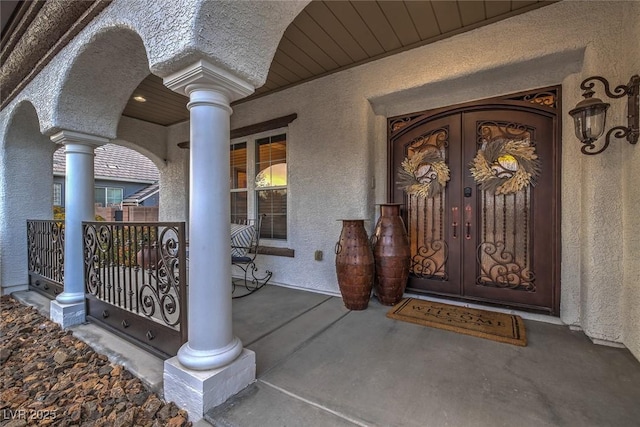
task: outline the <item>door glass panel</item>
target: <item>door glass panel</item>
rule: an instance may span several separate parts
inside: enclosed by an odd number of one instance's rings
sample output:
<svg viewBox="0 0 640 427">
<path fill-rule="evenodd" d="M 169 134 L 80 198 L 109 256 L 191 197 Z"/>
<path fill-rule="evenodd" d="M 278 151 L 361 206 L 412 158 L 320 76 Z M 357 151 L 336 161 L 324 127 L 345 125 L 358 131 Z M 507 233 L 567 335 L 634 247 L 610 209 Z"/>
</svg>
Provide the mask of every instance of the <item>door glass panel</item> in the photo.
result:
<svg viewBox="0 0 640 427">
<path fill-rule="evenodd" d="M 409 196 L 409 234 L 412 258 L 411 273 L 422 278 L 448 280 L 446 265 L 448 250 L 444 235 L 443 225 L 444 205 L 444 192 L 434 198 L 424 198 L 413 195 Z"/>
<path fill-rule="evenodd" d="M 527 186 L 515 193 L 497 195 L 492 192 L 480 191 L 479 210 L 480 241 L 477 247 L 478 275 L 476 279 L 476 285 L 511 289 L 529 292 L 536 292 L 535 275 L 531 269 L 530 230 L 531 220 L 531 187 Z M 502 138 L 533 141 L 533 131 L 525 126 L 515 123 L 486 122 L 478 124 L 478 149 L 488 141 L 498 138 Z"/>
<path fill-rule="evenodd" d="M 411 273 L 417 277 L 442 280 L 448 280 L 447 267 L 448 248 L 445 238 L 445 205 L 446 199 L 445 190 L 434 197 L 426 198 L 413 195 L 407 195 L 408 215 L 408 232 L 412 256 Z M 449 132 L 448 127 L 443 127 L 425 134 L 411 141 L 406 147 L 406 156 L 410 158 L 417 153 L 435 149 L 439 151 L 443 159 L 447 162 L 447 153 Z M 421 174 L 426 179 L 436 179 L 436 172 L 430 169 L 426 164 Z"/>
</svg>

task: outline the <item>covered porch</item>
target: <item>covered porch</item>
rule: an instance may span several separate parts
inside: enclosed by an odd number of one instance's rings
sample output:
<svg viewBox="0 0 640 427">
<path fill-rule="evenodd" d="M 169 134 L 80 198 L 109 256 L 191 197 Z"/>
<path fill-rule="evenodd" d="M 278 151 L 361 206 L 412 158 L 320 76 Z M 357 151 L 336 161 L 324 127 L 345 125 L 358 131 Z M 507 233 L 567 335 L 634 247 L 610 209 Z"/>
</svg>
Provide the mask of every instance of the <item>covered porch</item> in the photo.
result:
<svg viewBox="0 0 640 427">
<path fill-rule="evenodd" d="M 63 10 L 69 30 L 42 62 L 18 62 L 1 75 L 11 77 L 11 91 L 0 104 L 0 295 L 28 288 L 26 219 L 51 220 L 53 153 L 60 145 L 65 145 L 67 174 L 64 273 L 62 292 L 51 302 L 51 319 L 77 332 L 88 327 L 81 225 L 93 217 L 93 154 L 101 144 L 113 143 L 136 149 L 155 163 L 160 172 L 160 221 L 187 223 L 190 244 L 188 335 L 176 360 L 164 363 L 164 397 L 182 398 L 194 421 L 250 384 L 254 384 L 236 406 L 219 407 L 217 415 L 242 425 L 253 423 L 241 417 L 259 413 L 256 425 L 289 423 L 316 413 L 308 424 L 630 424 L 638 410 L 637 359 L 640 357 L 639 147 L 623 141 L 614 141 L 604 154 L 590 157 L 581 154 L 568 111 L 581 100 L 584 83 L 603 75 L 613 87 L 637 75 L 640 2 L 218 2 L 189 0 L 135 3 L 126 0 L 76 2 L 91 7 L 75 17 Z M 543 168 L 547 186 L 536 187 L 540 202 L 522 195 L 523 207 L 538 207 L 532 221 L 520 214 L 511 234 L 521 236 L 523 263 L 551 254 L 538 276 L 552 302 L 544 306 L 558 325 L 528 323 L 530 343 L 524 350 L 398 323 L 384 318 L 384 307 L 347 313 L 337 298 L 336 271 L 332 256 L 341 218 L 361 218 L 375 225 L 376 204 L 401 200 L 395 180 L 401 158 L 394 149 L 409 148 L 441 126 L 425 118 L 415 136 L 390 134 L 426 114 L 430 119 L 446 110 L 453 132 L 440 148 L 455 167 L 444 205 L 422 205 L 425 213 L 437 213 L 448 244 L 461 236 L 457 219 L 464 219 L 464 242 L 436 259 L 448 261 L 454 300 L 475 288 L 475 253 L 487 242 L 479 227 L 485 217 L 469 213 L 485 211 L 466 167 L 484 142 L 483 129 L 542 129 L 540 158 L 555 161 Z M 282 287 L 265 289 L 254 297 L 231 303 L 229 280 L 229 219 L 240 214 L 252 219 L 263 210 L 270 212 L 272 249 L 280 253 L 260 253 L 261 267 L 274 273 L 272 282 Z M 358 60 L 355 38 L 350 49 L 354 62 L 345 60 L 351 18 L 369 15 L 370 41 L 382 23 L 402 35 L 409 9 L 416 5 L 416 30 L 435 29 L 427 17 L 439 15 L 444 31 L 421 34 L 419 43 L 408 37 L 401 44 L 391 30 L 379 37 L 389 45 Z M 537 103 L 533 108 L 546 111 L 546 122 L 504 114 L 500 117 L 466 117 L 471 108 L 497 109 L 495 101 L 522 109 L 515 102 Z M 155 85 L 159 110 L 172 103 L 177 113 L 156 121 L 133 110 L 139 91 Z M 287 165 L 286 183 L 264 185 L 257 175 L 275 165 Z M 626 102 L 612 102 L 607 127 L 611 131 L 630 114 Z M 497 280 L 469 300 L 494 302 Z M 35 34 L 50 15 L 46 9 L 31 10 Z M 552 108 L 528 96 L 554 89 Z M 258 300 L 293 287 L 312 300 L 299 305 L 297 292 Z M 541 307 L 529 301 L 499 300 L 503 307 Z M 493 215 L 491 224 L 503 224 L 497 235 L 507 236 L 506 216 Z M 518 297 L 536 295 L 533 288 L 516 286 Z M 532 248 L 523 241 L 550 233 Z M 590 342 L 626 347 L 628 350 L 595 347 Z M 192 396 L 170 393 L 192 385 Z M 322 39 L 336 49 L 312 49 Z M 515 6 L 502 14 L 494 11 L 496 5 Z M 62 8 L 63 2 L 47 1 L 47 7 Z M 446 295 L 439 290 L 420 288 L 431 295 Z M 471 5 L 486 5 L 469 14 L 464 13 Z M 182 364 L 181 374 L 165 379 Z"/>
<path fill-rule="evenodd" d="M 321 426 L 420 426 L 465 425 L 484 426 L 507 425 L 530 426 L 633 426 L 640 417 L 640 366 L 629 350 L 595 345 L 581 332 L 540 320 L 552 320 L 525 314 L 528 346 L 520 347 L 388 319 L 385 315 L 389 308 L 372 299 L 366 311 L 350 311 L 345 309 L 339 297 L 269 285 L 253 295 L 233 301 L 233 330 L 247 348 L 257 353 L 256 381 L 225 404 L 207 413 L 204 419 L 214 425 L 239 426 L 271 426 L 294 425 Z M 140 377 L 155 391 L 162 390 L 163 361 L 94 325 L 86 324 L 72 327 L 73 334 Z M 14 296 L 46 313 L 49 308 L 48 300 L 35 292 L 17 292 Z"/>
</svg>

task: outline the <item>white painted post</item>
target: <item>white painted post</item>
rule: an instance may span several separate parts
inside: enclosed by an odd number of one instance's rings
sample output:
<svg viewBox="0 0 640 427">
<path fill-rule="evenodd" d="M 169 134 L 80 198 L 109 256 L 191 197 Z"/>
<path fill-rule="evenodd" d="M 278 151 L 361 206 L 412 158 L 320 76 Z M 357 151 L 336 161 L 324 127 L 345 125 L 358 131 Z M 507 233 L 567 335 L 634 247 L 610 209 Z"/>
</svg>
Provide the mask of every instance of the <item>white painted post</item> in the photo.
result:
<svg viewBox="0 0 640 427">
<path fill-rule="evenodd" d="M 224 366 L 234 360 L 242 351 L 242 343 L 232 334 L 230 285 L 231 269 L 229 254 L 230 236 L 229 135 L 230 128 L 229 117 L 231 113 L 228 97 L 216 88 L 198 85 L 189 87 L 191 127 L 190 178 L 190 257 L 189 280 L 190 285 L 189 306 L 189 324 L 194 326 L 210 323 L 211 327 L 189 327 L 189 342 L 181 348 L 178 357 L 182 364 L 194 370 L 204 370 Z"/>
<path fill-rule="evenodd" d="M 239 339 L 233 335 L 232 324 L 230 237 L 230 201 L 229 166 L 231 101 L 252 94 L 253 87 L 235 76 L 204 61 L 200 61 L 185 69 L 164 79 L 165 85 L 171 89 L 189 96 L 190 124 L 190 184 L 189 253 L 188 342 L 181 347 L 176 358 L 165 361 L 164 396 L 189 411 L 191 421 L 197 421 L 211 408 L 217 406 L 255 380 L 255 354 L 243 348 Z"/>
<path fill-rule="evenodd" d="M 85 321 L 84 264 L 82 229 L 82 221 L 90 221 L 94 219 L 94 147 L 107 143 L 108 139 L 72 131 L 62 131 L 50 137 L 52 141 L 65 146 L 66 169 L 65 174 L 65 222 L 64 291 L 51 303 L 50 312 L 51 319 L 65 328 Z"/>
</svg>

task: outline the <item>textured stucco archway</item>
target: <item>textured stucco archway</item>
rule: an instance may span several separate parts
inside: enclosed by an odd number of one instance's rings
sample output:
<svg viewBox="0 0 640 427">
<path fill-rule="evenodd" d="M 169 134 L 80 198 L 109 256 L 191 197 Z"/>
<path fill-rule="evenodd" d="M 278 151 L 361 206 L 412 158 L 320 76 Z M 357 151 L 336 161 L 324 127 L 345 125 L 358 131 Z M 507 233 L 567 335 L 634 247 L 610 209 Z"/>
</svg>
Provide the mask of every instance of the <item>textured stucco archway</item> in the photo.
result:
<svg viewBox="0 0 640 427">
<path fill-rule="evenodd" d="M 110 27 L 101 30 L 92 36 L 89 42 L 72 60 L 63 74 L 55 102 L 52 128 L 45 130 L 49 134 L 61 130 L 71 130 L 115 139 L 121 114 L 131 93 L 149 73 L 146 51 L 140 36 L 131 30 L 123 27 Z"/>
<path fill-rule="evenodd" d="M 183 27 L 178 40 L 175 36 L 175 26 L 164 33 L 154 35 L 160 39 L 150 43 L 149 57 L 152 71 L 158 75 L 164 77 L 203 59 L 216 66 L 226 70 L 258 87 L 264 84 L 273 58 L 283 34 L 288 26 L 310 1 L 306 0 L 252 1 L 213 1 L 199 0 L 195 2 L 176 1 L 171 19 L 179 21 L 175 24 Z M 150 28 L 141 28 L 140 34 L 144 34 Z M 179 7 L 179 3 L 186 3 Z"/>
<path fill-rule="evenodd" d="M 202 28 L 209 37 L 198 37 L 196 46 L 199 50 L 206 52 L 222 66 L 226 63 L 234 64 L 236 73 L 241 77 L 245 77 L 258 88 L 265 82 L 271 63 L 284 32 L 297 15 L 303 10 L 310 1 L 302 1 L 251 2 L 249 5 L 242 2 L 204 2 L 197 16 L 195 28 Z"/>
<path fill-rule="evenodd" d="M 26 219 L 52 219 L 52 186 L 53 182 L 52 165 L 52 158 L 56 145 L 40 132 L 38 115 L 33 105 L 26 100 L 17 105 L 7 123 L 3 144 L 0 150 L 0 243 L 0 279 L 3 294 L 27 287 L 27 244 Z"/>
</svg>

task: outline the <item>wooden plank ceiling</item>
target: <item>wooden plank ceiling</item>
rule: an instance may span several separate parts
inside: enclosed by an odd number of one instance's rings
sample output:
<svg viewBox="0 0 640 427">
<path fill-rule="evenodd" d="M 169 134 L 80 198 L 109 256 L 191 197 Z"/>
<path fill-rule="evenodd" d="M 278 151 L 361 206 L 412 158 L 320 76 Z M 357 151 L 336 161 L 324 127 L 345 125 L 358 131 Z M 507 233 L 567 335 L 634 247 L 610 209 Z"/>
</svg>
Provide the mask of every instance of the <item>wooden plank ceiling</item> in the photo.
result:
<svg viewBox="0 0 640 427">
<path fill-rule="evenodd" d="M 555 1 L 462 0 L 406 1 L 355 1 L 315 0 L 310 3 L 296 18 L 285 32 L 276 52 L 265 84 L 256 90 L 255 94 L 241 102 L 377 59 L 426 44 L 550 4 Z M 187 120 L 189 116 L 186 106 L 187 99 L 165 88 L 160 78 L 150 74 L 138 87 L 124 110 L 123 115 L 163 125 L 169 125 Z M 143 96 L 147 102 L 134 101 L 133 96 Z"/>
</svg>

